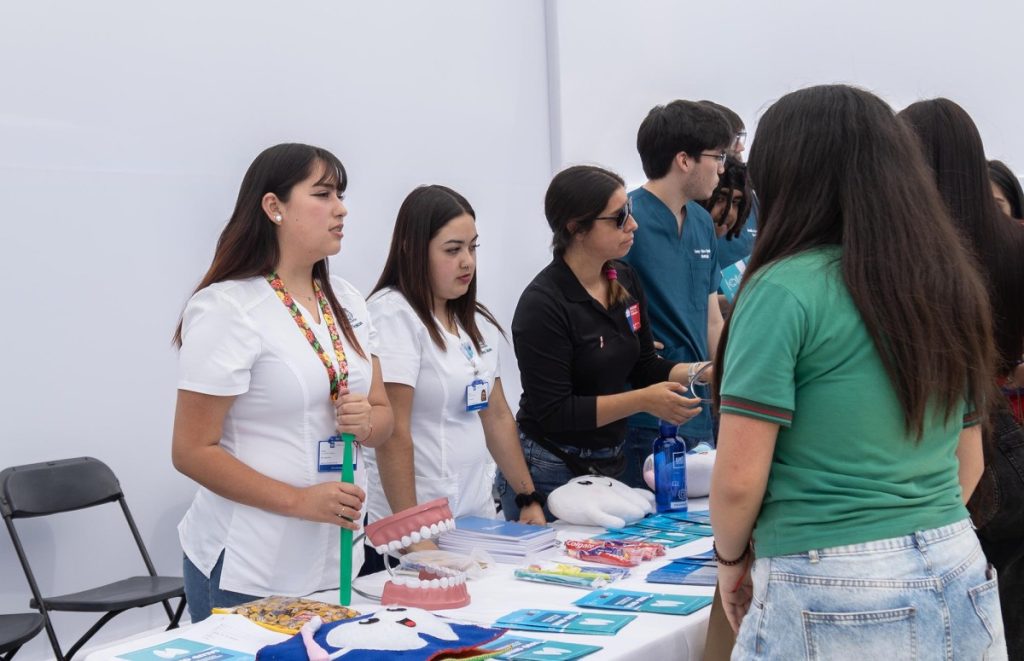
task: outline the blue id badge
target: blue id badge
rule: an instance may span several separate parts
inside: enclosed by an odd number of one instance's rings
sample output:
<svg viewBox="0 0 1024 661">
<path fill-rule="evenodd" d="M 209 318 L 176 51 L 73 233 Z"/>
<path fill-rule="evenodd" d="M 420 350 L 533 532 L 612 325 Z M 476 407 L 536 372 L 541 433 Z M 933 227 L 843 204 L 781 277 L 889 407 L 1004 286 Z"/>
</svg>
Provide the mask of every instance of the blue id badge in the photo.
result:
<svg viewBox="0 0 1024 661">
<path fill-rule="evenodd" d="M 466 389 L 466 411 L 476 411 L 484 409 L 488 407 L 489 387 L 488 381 L 480 379 L 474 379 Z"/>
<path fill-rule="evenodd" d="M 340 435 L 335 435 L 326 440 L 318 441 L 318 448 L 317 469 L 319 473 L 334 472 L 341 472 L 343 467 L 344 449 L 344 441 Z M 353 453 L 353 470 L 356 466 L 355 453 Z"/>
</svg>

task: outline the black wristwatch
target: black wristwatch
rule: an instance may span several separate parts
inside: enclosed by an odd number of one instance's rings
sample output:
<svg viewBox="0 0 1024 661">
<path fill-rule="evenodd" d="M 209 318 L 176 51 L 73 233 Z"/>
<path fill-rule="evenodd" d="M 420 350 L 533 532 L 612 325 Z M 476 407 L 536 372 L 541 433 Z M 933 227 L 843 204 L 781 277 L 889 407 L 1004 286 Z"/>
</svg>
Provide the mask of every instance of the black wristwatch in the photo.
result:
<svg viewBox="0 0 1024 661">
<path fill-rule="evenodd" d="M 543 507 L 546 503 L 546 496 L 536 491 L 528 494 L 517 494 L 515 497 L 515 503 L 517 507 L 521 509 L 532 503 L 536 503 Z"/>
</svg>

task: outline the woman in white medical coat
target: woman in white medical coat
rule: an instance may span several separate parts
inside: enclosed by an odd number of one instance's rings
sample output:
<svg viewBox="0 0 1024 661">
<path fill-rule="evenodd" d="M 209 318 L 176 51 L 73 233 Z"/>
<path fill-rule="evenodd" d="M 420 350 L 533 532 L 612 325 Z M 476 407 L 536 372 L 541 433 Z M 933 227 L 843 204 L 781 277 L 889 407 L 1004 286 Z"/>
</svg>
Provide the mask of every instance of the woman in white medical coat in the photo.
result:
<svg viewBox="0 0 1024 661">
<path fill-rule="evenodd" d="M 220 237 L 211 266 L 184 311 L 175 339 L 180 347 L 178 390 L 172 453 L 174 467 L 200 484 L 199 491 L 179 526 L 187 598 L 193 622 L 209 617 L 211 607 L 226 607 L 271 594 L 298 596 L 338 586 L 340 564 L 339 527 L 357 529 L 362 519 L 366 475 L 358 446 L 372 447 L 391 437 L 392 418 L 375 353 L 376 335 L 360 293 L 345 281 L 328 273 L 328 257 L 339 252 L 346 213 L 343 196 L 347 181 L 342 162 L 325 150 L 301 144 L 281 144 L 263 151 L 252 163 L 243 180 L 234 211 Z M 355 484 L 341 483 L 338 433 L 352 433 L 357 441 Z M 362 564 L 361 546 L 352 566 Z"/>
<path fill-rule="evenodd" d="M 380 473 L 380 481 L 370 480 L 368 522 L 439 497 L 447 497 L 454 515 L 496 516 L 492 492 L 496 461 L 525 504 L 519 521 L 543 525 L 542 498 L 535 490 L 521 451 L 515 421 L 502 391 L 499 367 L 499 344 L 505 340 L 493 315 L 476 300 L 475 260 L 478 237 L 473 209 L 465 198 L 449 188 L 436 185 L 419 187 L 406 198 L 399 211 L 387 263 L 367 305 L 381 339 L 378 350 L 385 387 L 395 415 L 395 431 L 387 444 L 366 455 L 367 471 Z M 432 542 L 420 543 L 419 548 L 432 546 Z"/>
</svg>

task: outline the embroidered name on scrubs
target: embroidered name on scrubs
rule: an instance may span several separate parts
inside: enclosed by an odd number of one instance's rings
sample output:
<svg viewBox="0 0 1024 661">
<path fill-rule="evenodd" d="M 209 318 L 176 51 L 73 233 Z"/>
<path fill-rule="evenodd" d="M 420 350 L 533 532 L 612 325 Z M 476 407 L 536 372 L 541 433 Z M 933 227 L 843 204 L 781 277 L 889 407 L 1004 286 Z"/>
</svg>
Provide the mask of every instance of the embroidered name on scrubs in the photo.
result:
<svg viewBox="0 0 1024 661">
<path fill-rule="evenodd" d="M 631 328 L 634 333 L 640 330 L 641 326 L 641 321 L 639 305 L 638 303 L 634 303 L 627 308 L 625 314 Z"/>
<path fill-rule="evenodd" d="M 313 286 L 315 295 L 329 333 L 338 364 L 337 370 L 302 314 L 295 300 L 286 290 L 283 282 L 275 272 L 264 275 L 267 281 L 288 310 L 305 337 L 326 368 L 330 386 L 330 394 L 332 401 L 337 400 L 341 385 L 347 385 L 349 372 L 345 352 L 329 304 L 318 283 L 314 279 Z M 344 445 L 340 435 L 335 435 L 318 443 L 318 472 L 333 472 L 342 470 L 342 456 Z"/>
<path fill-rule="evenodd" d="M 486 379 L 479 378 L 479 358 L 474 350 L 472 342 L 467 338 L 463 339 L 461 327 L 459 331 L 461 341 L 460 349 L 473 368 L 474 378 L 466 389 L 466 411 L 478 411 L 488 407 L 489 383 Z"/>
</svg>

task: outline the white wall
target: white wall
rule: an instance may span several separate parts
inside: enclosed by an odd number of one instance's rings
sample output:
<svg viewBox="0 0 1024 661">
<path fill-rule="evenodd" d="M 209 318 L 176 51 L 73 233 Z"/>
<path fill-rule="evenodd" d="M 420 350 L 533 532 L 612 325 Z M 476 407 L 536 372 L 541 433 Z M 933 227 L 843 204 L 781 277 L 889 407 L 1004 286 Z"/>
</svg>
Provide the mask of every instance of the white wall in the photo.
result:
<svg viewBox="0 0 1024 661">
<path fill-rule="evenodd" d="M 556 102 L 561 111 L 554 150 L 561 163 L 598 162 L 618 170 L 630 183 L 641 184 L 644 179 L 635 147 L 636 131 L 651 106 L 679 98 L 695 100 L 709 98 L 732 108 L 743 118 L 752 137 L 759 113 L 785 93 L 813 84 L 852 83 L 875 91 L 898 110 L 918 99 L 946 96 L 960 103 L 977 122 L 990 158 L 1003 158 L 1019 175 L 1024 168 L 1024 133 L 1019 128 L 1019 109 L 1024 107 L 1024 88 L 1015 83 L 1022 58 L 1020 28 L 1024 23 L 1024 4 L 1010 1 L 967 3 L 951 0 L 874 0 L 824 3 L 813 0 L 738 3 L 684 2 L 673 0 L 558 0 L 554 10 L 558 48 Z"/>
<path fill-rule="evenodd" d="M 507 324 L 519 290 L 546 259 L 521 226 L 543 224 L 539 203 L 550 175 L 543 3 L 481 3 L 470 0 L 440 3 L 208 2 L 138 3 L 131 0 L 101 0 L 92 2 L 25 2 L 0 4 L 0 195 L 4 228 L 3 379 L 0 389 L 0 467 L 84 454 L 102 458 L 117 472 L 160 572 L 181 573 L 181 554 L 175 527 L 194 493 L 194 485 L 170 467 L 169 444 L 174 402 L 176 358 L 169 341 L 183 304 L 209 263 L 216 238 L 231 211 L 243 171 L 260 149 L 280 141 L 303 141 L 327 147 L 344 160 L 350 175 L 345 242 L 331 267 L 367 292 L 379 276 L 399 202 L 418 183 L 445 183 L 464 193 L 479 212 L 481 296 Z M 138 564 L 115 509 L 24 522 L 24 538 L 40 558 L 37 568 L 44 592 L 75 590 L 118 577 Z M 29 592 L 5 532 L 0 535 L 0 612 L 27 610 Z M 160 612 L 124 614 L 110 623 L 99 641 L 159 624 Z M 65 649 L 93 620 L 63 613 L 55 618 Z M 28 660 L 50 656 L 42 636 L 18 655 Z M 520 270 L 506 267 L 516 254 L 529 254 Z"/>
<path fill-rule="evenodd" d="M 801 0 L 770 3 L 682 3 L 669 0 L 402 1 L 354 3 L 291 2 L 139 3 L 130 0 L 0 3 L 0 188 L 5 286 L 0 331 L 4 374 L 0 393 L 0 466 L 89 454 L 107 461 L 119 475 L 160 571 L 181 571 L 175 527 L 195 489 L 169 465 L 169 442 L 175 392 L 175 354 L 169 340 L 182 305 L 207 265 L 246 166 L 261 148 L 282 141 L 304 141 L 328 147 L 344 160 L 351 174 L 345 244 L 331 266 L 367 292 L 383 264 L 395 212 L 406 192 L 419 183 L 445 183 L 465 194 L 479 211 L 481 296 L 507 325 L 521 289 L 548 259 L 549 234 L 542 217 L 542 197 L 553 167 L 576 162 L 602 162 L 638 183 L 643 179 L 634 146 L 636 128 L 650 106 L 676 98 L 712 98 L 736 109 L 753 129 L 760 109 L 789 90 L 811 83 L 847 81 L 875 89 L 898 108 L 918 98 L 945 95 L 962 103 L 978 122 L 991 155 L 1024 169 L 1024 138 L 1016 118 L 1024 90 L 1014 84 L 1024 8 L 1010 0 L 968 6 L 955 0 L 830 4 Z M 120 576 L 135 561 L 114 510 L 25 522 L 24 537 L 35 550 L 43 589 L 73 590 Z M 28 591 L 10 545 L 0 533 L 0 613 L 27 609 Z M 99 641 L 160 623 L 156 612 L 121 615 Z M 89 625 L 86 617 L 58 615 L 58 633 L 67 644 Z M 505 353 L 506 387 L 515 403 L 519 389 L 510 353 Z M 27 661 L 50 656 L 41 637 L 19 655 Z"/>
</svg>

